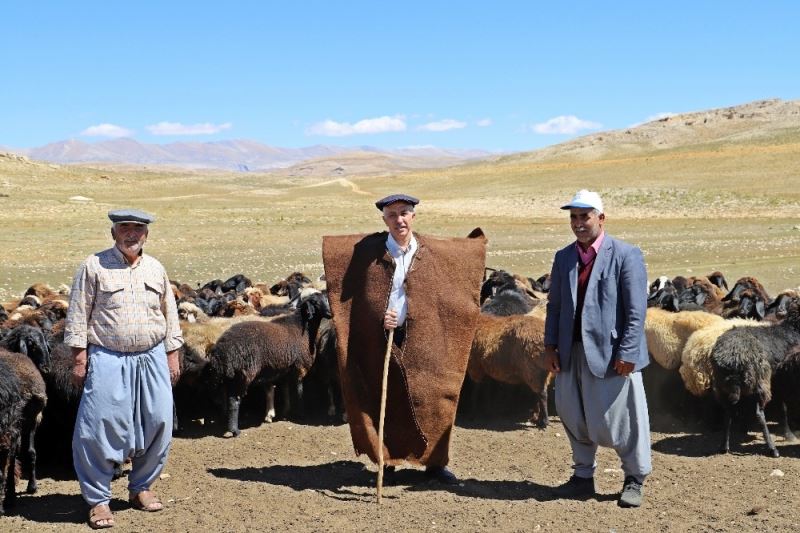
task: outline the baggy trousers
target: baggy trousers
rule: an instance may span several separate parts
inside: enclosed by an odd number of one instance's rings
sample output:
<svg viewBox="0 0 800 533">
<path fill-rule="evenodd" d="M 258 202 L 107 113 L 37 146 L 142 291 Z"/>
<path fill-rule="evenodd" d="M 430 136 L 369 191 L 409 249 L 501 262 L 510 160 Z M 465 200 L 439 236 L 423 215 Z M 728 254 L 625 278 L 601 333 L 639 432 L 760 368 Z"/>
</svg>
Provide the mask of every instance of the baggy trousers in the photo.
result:
<svg viewBox="0 0 800 533">
<path fill-rule="evenodd" d="M 164 345 L 161 343 L 147 351 L 126 353 L 109 350 L 99 346 L 90 345 L 88 370 L 73 435 L 73 461 L 83 497 L 90 506 L 109 503 L 111 496 L 111 481 L 115 464 L 121 464 L 130 457 L 132 461 L 132 469 L 128 477 L 128 490 L 135 493 L 148 489 L 161 472 L 167 458 L 172 432 L 172 392 Z"/>
<path fill-rule="evenodd" d="M 572 448 L 574 475 L 584 478 L 592 477 L 596 468 L 595 456 L 598 446 L 614 448 L 620 458 L 625 475 L 634 477 L 642 483 L 651 470 L 650 429 L 646 398 L 640 371 L 625 376 L 615 375 L 603 378 L 596 377 L 589 369 L 582 343 L 576 341 L 572 347 L 569 368 L 562 368 L 555 379 L 555 400 L 558 413 L 566 430 Z"/>
</svg>

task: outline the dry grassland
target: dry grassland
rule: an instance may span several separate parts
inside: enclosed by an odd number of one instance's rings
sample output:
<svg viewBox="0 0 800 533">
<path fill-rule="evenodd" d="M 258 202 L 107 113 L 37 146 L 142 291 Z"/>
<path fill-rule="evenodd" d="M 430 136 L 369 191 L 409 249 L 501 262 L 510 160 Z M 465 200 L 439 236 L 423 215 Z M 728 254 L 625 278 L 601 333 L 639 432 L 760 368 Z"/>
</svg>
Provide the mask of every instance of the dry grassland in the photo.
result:
<svg viewBox="0 0 800 533">
<path fill-rule="evenodd" d="M 155 213 L 160 220 L 153 225 L 147 251 L 162 260 L 173 279 L 195 283 L 243 272 L 255 280 L 273 281 L 295 270 L 321 275 L 320 241 L 321 235 L 377 231 L 383 227 L 372 201 L 388 193 L 403 190 L 422 197 L 416 229 L 429 234 L 464 235 L 480 225 L 491 240 L 487 264 L 536 277 L 548 271 L 554 250 L 572 240 L 567 220 L 557 207 L 583 186 L 601 191 L 606 203 L 608 231 L 643 247 L 650 275 L 704 274 L 719 269 L 730 278 L 756 274 L 772 292 L 800 285 L 800 133 L 782 131 L 774 136 L 744 143 L 715 143 L 668 149 L 631 152 L 620 149 L 590 161 L 569 154 L 538 162 L 520 153 L 488 162 L 397 175 L 290 178 L 282 175 L 142 169 L 104 169 L 50 165 L 0 157 L 0 223 L 6 230 L 0 234 L 0 297 L 4 302 L 20 294 L 31 282 L 67 283 L 82 258 L 109 245 L 107 210 L 132 205 Z M 78 195 L 91 200 L 69 200 Z"/>
</svg>

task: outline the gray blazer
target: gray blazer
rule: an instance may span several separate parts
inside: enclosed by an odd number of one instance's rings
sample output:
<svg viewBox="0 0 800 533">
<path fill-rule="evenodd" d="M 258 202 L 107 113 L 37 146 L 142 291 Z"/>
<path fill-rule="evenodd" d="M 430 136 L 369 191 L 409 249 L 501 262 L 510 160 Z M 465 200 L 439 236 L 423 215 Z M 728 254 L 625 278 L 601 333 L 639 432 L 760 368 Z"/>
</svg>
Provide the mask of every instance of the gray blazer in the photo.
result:
<svg viewBox="0 0 800 533">
<path fill-rule="evenodd" d="M 649 363 L 649 359 L 644 332 L 647 299 L 647 275 L 642 253 L 638 248 L 606 234 L 600 248 L 589 279 L 583 308 L 581 336 L 589 368 L 594 375 L 601 378 L 616 374 L 612 364 L 617 358 L 635 365 L 634 371 L 641 370 Z M 575 242 L 556 252 L 551 273 L 551 286 L 548 298 L 545 331 L 545 344 L 557 345 L 562 368 L 569 368 L 577 292 L 578 268 L 578 257 Z"/>
</svg>

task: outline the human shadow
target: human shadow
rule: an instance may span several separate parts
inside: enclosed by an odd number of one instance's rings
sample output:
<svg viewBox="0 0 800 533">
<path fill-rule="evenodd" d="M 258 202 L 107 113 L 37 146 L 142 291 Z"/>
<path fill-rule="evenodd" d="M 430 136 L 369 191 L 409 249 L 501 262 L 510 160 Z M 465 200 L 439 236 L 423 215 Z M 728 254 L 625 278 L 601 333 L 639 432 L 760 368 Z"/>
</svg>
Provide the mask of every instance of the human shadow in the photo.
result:
<svg viewBox="0 0 800 533">
<path fill-rule="evenodd" d="M 288 487 L 296 491 L 313 490 L 338 499 L 364 499 L 365 494 L 351 488 L 370 488 L 376 486 L 376 474 L 368 469 L 361 463 L 353 461 L 337 461 L 335 462 L 309 466 L 279 465 L 261 468 L 250 467 L 237 469 L 221 468 L 209 469 L 209 473 L 217 477 L 241 481 L 258 482 Z M 423 469 L 403 468 L 384 476 L 384 486 L 401 487 L 410 492 L 427 491 L 443 491 L 470 498 L 510 501 L 525 500 L 550 501 L 558 499 L 552 492 L 553 487 L 530 481 L 483 480 L 472 478 L 463 478 L 455 485 L 443 484 L 427 476 Z M 599 494 L 594 497 L 597 501 L 616 500 L 617 494 Z"/>
<path fill-rule="evenodd" d="M 16 505 L 7 509 L 6 514 L 20 517 L 32 522 L 43 523 L 60 523 L 83 524 L 87 520 L 89 508 L 81 496 L 73 494 L 54 494 L 31 497 L 18 494 Z M 129 503 L 117 498 L 110 501 L 111 512 L 121 511 L 130 507 Z"/>
</svg>

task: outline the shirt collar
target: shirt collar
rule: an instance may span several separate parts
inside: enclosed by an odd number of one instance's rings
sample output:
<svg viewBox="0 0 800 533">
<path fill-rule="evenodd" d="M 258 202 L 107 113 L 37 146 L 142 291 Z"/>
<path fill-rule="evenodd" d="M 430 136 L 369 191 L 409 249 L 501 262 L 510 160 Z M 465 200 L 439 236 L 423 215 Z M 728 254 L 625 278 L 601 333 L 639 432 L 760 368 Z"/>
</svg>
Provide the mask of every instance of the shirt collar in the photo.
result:
<svg viewBox="0 0 800 533">
<path fill-rule="evenodd" d="M 387 239 L 386 244 L 387 249 L 392 257 L 399 257 L 403 255 L 411 253 L 413 255 L 417 248 L 417 242 L 415 237 L 412 232 L 412 236 L 407 249 L 404 253 L 400 246 L 389 232 Z"/>
<path fill-rule="evenodd" d="M 143 255 L 143 250 L 140 250 L 139 254 L 140 260 L 134 265 L 130 264 L 127 259 L 124 255 L 118 248 L 115 244 L 112 248 L 113 253 L 115 257 L 119 260 L 121 264 L 134 268 L 141 264 L 142 259 Z"/>
<path fill-rule="evenodd" d="M 579 257 L 584 264 L 586 263 L 598 255 L 601 246 L 605 235 L 604 230 L 601 230 L 601 232 L 595 240 L 585 252 L 577 242 L 577 240 L 575 244 Z"/>
</svg>

